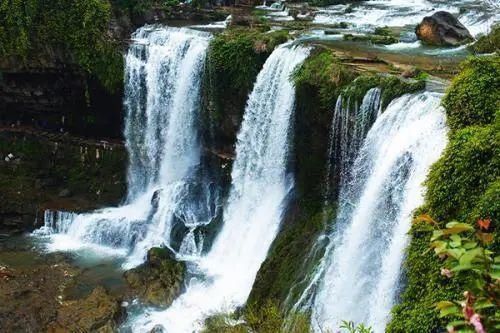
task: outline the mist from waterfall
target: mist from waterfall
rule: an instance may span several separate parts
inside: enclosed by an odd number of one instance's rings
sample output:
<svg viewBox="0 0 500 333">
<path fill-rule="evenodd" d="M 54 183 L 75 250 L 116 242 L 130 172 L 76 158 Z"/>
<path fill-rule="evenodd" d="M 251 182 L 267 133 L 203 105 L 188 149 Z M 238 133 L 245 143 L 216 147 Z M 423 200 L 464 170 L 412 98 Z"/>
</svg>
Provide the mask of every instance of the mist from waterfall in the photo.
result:
<svg viewBox="0 0 500 333">
<path fill-rule="evenodd" d="M 128 256 L 124 267 L 133 267 L 144 261 L 147 250 L 155 246 L 167 246 L 180 256 L 196 256 L 200 254 L 203 241 L 201 233 L 196 228 L 210 223 L 216 213 L 216 193 L 209 182 L 200 176 L 200 147 L 198 129 L 201 84 L 206 54 L 211 34 L 183 28 L 145 26 L 135 31 L 126 57 L 124 106 L 126 114 L 126 123 L 124 133 L 129 159 L 127 200 L 125 205 L 115 208 L 108 208 L 85 214 L 62 214 L 47 211 L 44 231 L 52 234 L 51 250 L 72 250 L 86 248 Z M 173 244 L 173 234 L 179 230 L 181 237 L 177 245 Z"/>
<path fill-rule="evenodd" d="M 290 145 L 292 137 L 292 119 L 295 95 L 294 87 L 290 81 L 290 76 L 295 67 L 303 62 L 310 51 L 306 48 L 287 43 L 276 48 L 266 61 L 256 80 L 253 90 L 248 99 L 241 128 L 238 135 L 236 149 L 236 159 L 233 165 L 231 190 L 223 214 L 223 226 L 210 251 L 196 262 L 192 279 L 187 282 L 186 291 L 165 311 L 150 310 L 137 317 L 129 319 L 129 324 L 134 332 L 148 332 L 159 323 L 170 333 L 185 333 L 199 330 L 207 316 L 221 312 L 231 312 L 246 302 L 258 270 L 267 255 L 268 250 L 278 231 L 287 196 L 294 184 L 293 176 L 287 168 Z"/>
<path fill-rule="evenodd" d="M 425 92 L 412 95 L 405 95 L 393 101 L 377 119 L 368 133 L 352 165 L 349 177 L 340 190 L 338 214 L 334 222 L 333 231 L 328 234 L 329 244 L 305 295 L 312 292 L 312 322 L 318 332 L 338 329 L 343 319 L 372 326 L 376 333 L 384 331 L 398 291 L 402 265 L 412 211 L 423 203 L 422 184 L 430 167 L 439 157 L 446 144 L 446 130 L 444 113 L 440 105 L 441 94 Z"/>
</svg>

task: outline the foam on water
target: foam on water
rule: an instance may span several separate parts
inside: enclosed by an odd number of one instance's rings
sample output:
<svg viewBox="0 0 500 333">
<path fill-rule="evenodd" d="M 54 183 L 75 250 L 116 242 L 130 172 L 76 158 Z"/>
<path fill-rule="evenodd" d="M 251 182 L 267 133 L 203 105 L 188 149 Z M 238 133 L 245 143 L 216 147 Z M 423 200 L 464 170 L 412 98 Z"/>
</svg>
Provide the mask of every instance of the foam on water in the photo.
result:
<svg viewBox="0 0 500 333">
<path fill-rule="evenodd" d="M 327 249 L 312 280 L 315 286 L 305 290 L 316 290 L 311 304 L 313 323 L 317 331 L 338 329 L 343 319 L 372 326 L 376 333 L 383 332 L 397 294 L 404 249 L 407 244 L 407 235 L 410 225 L 412 211 L 423 202 L 422 185 L 430 166 L 438 159 L 446 144 L 446 130 L 444 113 L 440 105 L 441 94 L 425 92 L 413 95 L 405 95 L 392 102 L 371 128 L 352 166 L 350 181 L 341 188 L 338 213 Z"/>
<path fill-rule="evenodd" d="M 39 233 L 51 234 L 52 242 L 48 250 L 72 250 L 86 248 L 94 248 L 99 252 L 123 254 L 127 256 L 125 268 L 133 267 L 143 262 L 147 251 L 152 247 L 161 245 L 169 247 L 181 257 L 184 250 L 189 257 L 196 253 L 188 243 L 192 241 L 196 227 L 210 223 L 214 216 L 213 195 L 210 185 L 198 176 L 200 165 L 200 146 L 198 136 L 198 121 L 201 81 L 207 49 L 211 37 L 209 33 L 182 28 L 174 28 L 154 26 L 146 26 L 137 30 L 132 36 L 132 42 L 126 57 L 124 107 L 127 115 L 124 133 L 129 157 L 127 202 L 123 206 L 99 210 L 91 213 L 79 214 L 46 213 L 53 216 L 45 221 L 45 226 Z M 172 245 L 172 232 L 181 225 L 190 230 L 183 236 L 189 238 L 179 250 Z"/>
<path fill-rule="evenodd" d="M 267 60 L 258 76 L 252 92 L 249 97 L 236 147 L 236 159 L 233 166 L 231 191 L 223 214 L 224 224 L 210 251 L 199 259 L 195 268 L 198 275 L 187 282 L 187 290 L 165 311 L 148 310 L 140 315 L 129 320 L 128 326 L 135 332 L 148 332 L 156 325 L 160 324 L 170 333 L 184 333 L 196 331 L 202 327 L 203 319 L 213 313 L 233 311 L 246 302 L 256 275 L 279 228 L 286 197 L 293 185 L 293 178 L 287 169 L 292 118 L 295 93 L 290 78 L 293 69 L 307 57 L 308 49 L 287 43 L 275 49 Z"/>
</svg>

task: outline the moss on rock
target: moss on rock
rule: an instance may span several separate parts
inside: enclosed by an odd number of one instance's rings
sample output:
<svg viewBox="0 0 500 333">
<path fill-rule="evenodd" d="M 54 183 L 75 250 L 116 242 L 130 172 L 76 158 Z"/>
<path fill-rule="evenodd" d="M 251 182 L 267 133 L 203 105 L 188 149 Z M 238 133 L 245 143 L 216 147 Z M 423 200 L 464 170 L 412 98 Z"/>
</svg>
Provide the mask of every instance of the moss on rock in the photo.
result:
<svg viewBox="0 0 500 333">
<path fill-rule="evenodd" d="M 186 271 L 185 263 L 176 261 L 171 252 L 165 248 L 153 248 L 148 251 L 147 257 L 147 261 L 141 265 L 124 273 L 124 277 L 129 287 L 130 294 L 139 298 L 145 303 L 158 306 L 169 306 L 177 296 L 179 296 L 183 288 L 183 283 Z"/>
<path fill-rule="evenodd" d="M 83 140 L 65 135 L 59 137 L 53 134 L 1 131 L 0 136 L 0 198 L 0 230 L 23 232 L 34 228 L 37 215 L 45 209 L 71 210 L 78 211 L 99 208 L 103 206 L 118 204 L 125 194 L 126 186 L 125 181 L 126 161 L 127 157 L 124 147 L 119 145 L 109 145 L 105 149 L 101 143 Z M 14 158 L 5 160 L 10 153 Z M 60 196 L 64 192 L 69 195 Z"/>
<path fill-rule="evenodd" d="M 443 300 L 456 299 L 460 298 L 462 292 L 460 288 L 462 283 L 452 280 L 440 275 L 440 270 L 441 264 L 436 258 L 433 252 L 429 250 L 430 239 L 432 234 L 423 224 L 413 226 L 410 232 L 412 239 L 410 245 L 407 249 L 407 254 L 404 266 L 406 282 L 405 290 L 401 297 L 400 303 L 392 309 L 392 319 L 386 329 L 386 333 L 404 333 L 441 332 L 448 320 L 439 318 L 437 312 L 434 307 L 436 303 Z"/>
<path fill-rule="evenodd" d="M 310 57 L 293 73 L 293 80 L 298 91 L 310 88 L 316 90 L 319 98 L 319 102 L 322 108 L 329 109 L 335 104 L 335 101 L 339 94 L 341 89 L 355 78 L 355 73 L 349 69 L 335 56 L 331 50 L 324 48 L 319 48 L 314 50 Z"/>
<path fill-rule="evenodd" d="M 500 133 L 491 126 L 484 127 L 470 127 L 462 129 L 452 135 L 448 146 L 439 161 L 432 166 L 427 182 L 426 204 L 431 215 L 436 219 L 446 221 L 454 219 L 471 222 L 472 214 L 476 205 L 488 188 L 490 184 L 496 180 L 500 167 Z"/>
<path fill-rule="evenodd" d="M 461 71 L 454 79 L 443 100 L 443 105 L 446 109 L 448 124 L 453 131 L 471 125 L 484 125 L 492 122 L 495 116 L 496 112 L 500 110 L 500 56 L 492 56 L 490 57 L 473 57 L 464 62 L 461 66 Z"/>
<path fill-rule="evenodd" d="M 487 34 L 479 37 L 476 42 L 472 45 L 467 48 L 473 52 L 479 54 L 489 53 L 500 52 L 500 23 L 491 28 L 493 29 Z"/>
<path fill-rule="evenodd" d="M 207 122 L 211 124 L 211 131 L 217 149 L 231 150 L 236 138 L 236 134 L 242 119 L 246 101 L 258 74 L 267 58 L 276 46 L 288 40 L 289 36 L 287 31 L 278 31 L 270 32 L 257 29 L 233 27 L 218 35 L 211 41 L 207 57 L 207 71 L 205 77 L 206 114 Z"/>
</svg>

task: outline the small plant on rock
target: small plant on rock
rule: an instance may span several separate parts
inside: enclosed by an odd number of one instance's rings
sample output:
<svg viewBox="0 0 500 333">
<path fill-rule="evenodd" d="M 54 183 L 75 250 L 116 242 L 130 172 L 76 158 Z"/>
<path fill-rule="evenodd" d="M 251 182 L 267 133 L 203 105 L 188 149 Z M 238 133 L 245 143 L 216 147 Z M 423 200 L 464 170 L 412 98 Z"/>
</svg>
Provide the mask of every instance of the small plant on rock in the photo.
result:
<svg viewBox="0 0 500 333">
<path fill-rule="evenodd" d="M 442 229 L 434 229 L 431 241 L 431 247 L 435 253 L 444 262 L 440 274 L 450 279 L 459 274 L 467 274 L 468 282 L 468 289 L 463 294 L 465 299 L 459 300 L 447 300 L 438 302 L 435 307 L 440 313 L 440 317 L 446 317 L 451 319 L 447 326 L 448 332 L 470 332 L 483 333 L 497 331 L 500 327 L 500 256 L 495 257 L 495 253 L 487 248 L 493 243 L 494 236 L 490 219 L 479 219 L 477 223 L 477 229 L 469 224 L 457 222 L 450 222 Z M 437 226 L 436 222 L 426 214 L 416 219 Z"/>
</svg>

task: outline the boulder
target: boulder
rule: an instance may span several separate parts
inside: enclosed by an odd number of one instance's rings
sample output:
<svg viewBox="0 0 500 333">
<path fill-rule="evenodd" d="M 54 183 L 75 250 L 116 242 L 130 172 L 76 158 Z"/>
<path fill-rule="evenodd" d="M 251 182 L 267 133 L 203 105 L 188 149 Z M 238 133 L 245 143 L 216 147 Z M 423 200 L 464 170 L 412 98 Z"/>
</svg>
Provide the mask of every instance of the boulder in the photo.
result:
<svg viewBox="0 0 500 333">
<path fill-rule="evenodd" d="M 137 297 L 142 301 L 147 304 L 158 306 L 169 306 L 173 301 L 182 291 L 186 268 L 185 263 L 176 261 L 173 254 L 167 248 L 153 248 L 148 251 L 147 260 L 145 263 L 124 273 L 124 277 L 128 285 L 129 293 L 130 297 Z"/>
<path fill-rule="evenodd" d="M 472 42 L 474 38 L 463 24 L 451 14 L 445 11 L 439 11 L 431 16 L 425 17 L 419 25 L 417 25 L 415 32 L 418 38 L 424 43 L 429 45 L 444 46 L 456 46 Z"/>
<path fill-rule="evenodd" d="M 64 302 L 57 312 L 57 319 L 49 325 L 47 331 L 52 333 L 61 332 L 101 332 L 99 333 L 116 332 L 120 321 L 123 317 L 123 312 L 119 301 L 107 293 L 103 287 L 96 287 L 90 295 L 84 299 Z"/>
</svg>

